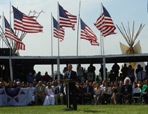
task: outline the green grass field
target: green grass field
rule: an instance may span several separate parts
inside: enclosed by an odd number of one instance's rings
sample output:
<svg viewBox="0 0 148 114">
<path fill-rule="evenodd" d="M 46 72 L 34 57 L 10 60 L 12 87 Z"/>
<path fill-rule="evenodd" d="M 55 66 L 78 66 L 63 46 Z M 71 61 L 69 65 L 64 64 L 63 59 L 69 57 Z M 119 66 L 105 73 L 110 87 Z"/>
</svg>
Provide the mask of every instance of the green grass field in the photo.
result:
<svg viewBox="0 0 148 114">
<path fill-rule="evenodd" d="M 64 105 L 56 105 L 54 106 L 31 106 L 15 107 L 0 107 L 0 114 L 148 114 L 148 105 L 78 105 L 78 110 L 76 111 L 64 111 L 63 109 L 67 107 Z"/>
</svg>

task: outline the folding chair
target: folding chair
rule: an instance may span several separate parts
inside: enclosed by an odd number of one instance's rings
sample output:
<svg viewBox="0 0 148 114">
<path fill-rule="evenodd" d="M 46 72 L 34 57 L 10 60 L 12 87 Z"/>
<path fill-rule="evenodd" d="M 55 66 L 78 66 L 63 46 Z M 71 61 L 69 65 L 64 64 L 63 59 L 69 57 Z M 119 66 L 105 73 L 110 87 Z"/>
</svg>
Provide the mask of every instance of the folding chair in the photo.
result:
<svg viewBox="0 0 148 114">
<path fill-rule="evenodd" d="M 139 103 L 141 103 L 141 88 L 134 88 L 133 91 L 132 100 L 133 98 L 133 100 L 135 104 L 137 99 L 137 103 L 141 104 Z"/>
</svg>

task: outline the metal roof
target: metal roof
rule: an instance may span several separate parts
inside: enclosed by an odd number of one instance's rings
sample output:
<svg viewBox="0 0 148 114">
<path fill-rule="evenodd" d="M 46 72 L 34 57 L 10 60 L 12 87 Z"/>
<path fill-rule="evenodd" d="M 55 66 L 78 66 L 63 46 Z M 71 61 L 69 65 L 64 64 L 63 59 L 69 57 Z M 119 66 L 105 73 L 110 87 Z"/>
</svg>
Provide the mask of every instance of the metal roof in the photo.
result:
<svg viewBox="0 0 148 114">
<path fill-rule="evenodd" d="M 84 64 L 95 63 L 93 64 L 102 63 L 103 59 L 103 57 L 105 57 L 106 63 L 112 63 L 116 62 L 120 63 L 127 62 L 147 62 L 148 60 L 148 53 L 143 53 L 145 54 L 137 54 L 125 55 L 121 54 L 113 55 L 106 55 L 102 56 L 102 55 L 84 56 L 62 56 L 58 57 L 60 58 L 60 64 L 77 64 L 79 63 Z M 57 62 L 58 56 L 11 56 L 12 61 L 16 63 L 24 63 L 28 64 L 26 63 L 37 64 L 57 64 Z M 8 56 L 0 56 L 0 63 L 2 63 L 8 61 L 10 57 Z"/>
</svg>

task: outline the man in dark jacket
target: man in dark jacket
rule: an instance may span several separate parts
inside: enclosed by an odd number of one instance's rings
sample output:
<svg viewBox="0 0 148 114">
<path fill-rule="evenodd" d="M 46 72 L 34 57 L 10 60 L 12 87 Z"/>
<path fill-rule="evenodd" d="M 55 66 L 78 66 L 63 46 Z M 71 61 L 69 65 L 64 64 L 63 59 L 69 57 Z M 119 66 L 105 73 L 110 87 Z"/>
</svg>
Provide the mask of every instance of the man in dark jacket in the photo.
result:
<svg viewBox="0 0 148 114">
<path fill-rule="evenodd" d="M 89 86 L 89 83 L 87 79 L 86 84 L 83 89 L 83 102 L 85 105 L 86 99 L 87 98 L 88 98 L 87 101 L 88 99 L 90 103 L 90 105 L 93 97 L 93 88 L 90 84 Z"/>
<path fill-rule="evenodd" d="M 66 99 L 67 97 L 67 107 L 70 108 L 72 103 L 73 105 L 73 109 L 76 110 L 77 110 L 76 95 L 76 85 L 75 87 L 76 83 L 75 85 L 77 79 L 76 72 L 72 70 L 72 66 L 70 63 L 68 66 L 68 70 L 65 74 L 65 79 L 70 80 L 69 87 L 69 89 L 66 89 L 66 95 L 67 95 Z M 69 102 L 68 99 L 68 94 L 67 93 L 69 93 Z M 68 84 L 67 83 L 66 88 L 68 88 Z"/>
<path fill-rule="evenodd" d="M 58 80 L 58 84 L 55 89 L 55 101 L 56 105 L 60 103 L 58 102 L 60 99 L 61 104 L 60 102 L 61 106 L 63 103 L 63 99 L 64 95 L 63 97 L 64 93 L 64 88 L 61 82 L 59 81 Z"/>
</svg>

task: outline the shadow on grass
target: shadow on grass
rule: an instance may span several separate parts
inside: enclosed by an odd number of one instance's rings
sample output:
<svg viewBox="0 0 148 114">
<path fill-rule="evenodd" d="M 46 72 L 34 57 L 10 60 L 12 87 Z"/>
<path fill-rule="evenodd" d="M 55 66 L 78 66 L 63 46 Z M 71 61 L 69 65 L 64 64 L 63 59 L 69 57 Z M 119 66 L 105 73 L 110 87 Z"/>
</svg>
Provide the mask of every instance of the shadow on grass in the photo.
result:
<svg viewBox="0 0 148 114">
<path fill-rule="evenodd" d="M 86 113 L 100 113 L 105 112 L 107 111 L 102 111 L 90 110 L 82 110 Z"/>
</svg>

